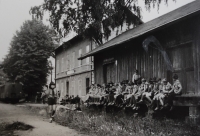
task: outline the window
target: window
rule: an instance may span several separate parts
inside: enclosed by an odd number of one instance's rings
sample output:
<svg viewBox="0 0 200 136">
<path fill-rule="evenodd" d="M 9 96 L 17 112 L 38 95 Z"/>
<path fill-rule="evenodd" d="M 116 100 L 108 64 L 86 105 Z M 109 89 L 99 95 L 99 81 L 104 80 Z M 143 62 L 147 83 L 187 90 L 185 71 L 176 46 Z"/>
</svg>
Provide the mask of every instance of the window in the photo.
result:
<svg viewBox="0 0 200 136">
<path fill-rule="evenodd" d="M 89 45 L 87 45 L 86 48 L 86 53 L 90 52 L 89 51 Z"/>
<path fill-rule="evenodd" d="M 59 73 L 59 60 L 57 60 L 56 69 L 57 73 Z"/>
<path fill-rule="evenodd" d="M 71 94 L 71 95 L 75 95 L 75 83 L 76 82 L 72 81 Z"/>
<path fill-rule="evenodd" d="M 68 57 L 66 55 L 66 59 L 64 60 L 66 60 L 65 69 L 67 72 L 68 68 Z"/>
<path fill-rule="evenodd" d="M 70 63 L 69 58 L 70 60 L 69 55 L 67 55 L 66 62 L 66 70 L 68 71 L 70 68 Z"/>
<path fill-rule="evenodd" d="M 74 70 L 75 66 L 75 52 L 73 52 L 72 57 L 72 67 Z"/>
<path fill-rule="evenodd" d="M 90 57 L 87 57 L 86 60 L 86 64 L 89 64 L 90 60 Z M 89 51 L 89 45 L 87 45 L 86 48 L 86 53 L 90 52 Z"/>
<path fill-rule="evenodd" d="M 79 49 L 79 57 L 83 56 L 82 55 L 82 49 Z M 82 63 L 82 60 L 79 60 L 79 64 L 81 67 Z"/>
<path fill-rule="evenodd" d="M 94 42 L 92 45 L 92 49 L 93 51 L 96 47 L 96 44 Z"/>
<path fill-rule="evenodd" d="M 60 83 L 56 82 L 56 90 L 59 91 L 60 91 L 59 88 L 60 90 L 59 85 L 59 84 Z"/>
<path fill-rule="evenodd" d="M 64 96 L 64 92 L 63 85 L 63 81 L 61 84 L 61 89 L 60 87 L 61 91 L 60 89 L 61 96 Z"/>
<path fill-rule="evenodd" d="M 82 81 L 83 80 L 79 79 L 79 84 L 78 82 L 79 85 L 78 90 L 81 91 L 81 85 Z"/>
<path fill-rule="evenodd" d="M 68 60 L 69 60 L 69 70 L 73 69 L 72 68 L 72 63 L 71 65 L 72 61 L 70 61 L 71 55 L 70 53 Z"/>
<path fill-rule="evenodd" d="M 64 70 L 64 58 L 62 58 L 62 60 L 61 64 L 62 62 L 61 67 L 61 72 L 65 71 Z"/>
</svg>

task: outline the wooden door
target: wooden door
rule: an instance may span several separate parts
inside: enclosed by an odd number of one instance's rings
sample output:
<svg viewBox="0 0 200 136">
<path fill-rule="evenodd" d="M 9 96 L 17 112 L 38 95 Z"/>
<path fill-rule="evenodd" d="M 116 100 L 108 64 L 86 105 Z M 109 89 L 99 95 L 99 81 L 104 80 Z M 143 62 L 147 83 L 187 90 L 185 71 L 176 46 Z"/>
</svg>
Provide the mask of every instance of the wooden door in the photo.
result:
<svg viewBox="0 0 200 136">
<path fill-rule="evenodd" d="M 115 82 L 116 81 L 115 77 L 116 71 L 115 72 L 115 67 L 114 63 L 110 63 L 105 65 L 104 66 L 104 83 L 113 82 Z"/>
<path fill-rule="evenodd" d="M 172 77 L 175 73 L 176 74 L 179 76 L 180 83 L 181 81 L 183 88 L 183 93 L 187 94 L 196 92 L 195 91 L 194 73 L 194 68 L 193 51 L 193 46 L 191 42 L 190 44 L 186 44 L 181 46 L 178 46 L 169 50 L 170 58 L 171 61 L 173 66 L 174 71 L 170 73 L 170 72 L 167 73 L 171 75 L 167 77 L 170 77 L 172 83 Z"/>
</svg>

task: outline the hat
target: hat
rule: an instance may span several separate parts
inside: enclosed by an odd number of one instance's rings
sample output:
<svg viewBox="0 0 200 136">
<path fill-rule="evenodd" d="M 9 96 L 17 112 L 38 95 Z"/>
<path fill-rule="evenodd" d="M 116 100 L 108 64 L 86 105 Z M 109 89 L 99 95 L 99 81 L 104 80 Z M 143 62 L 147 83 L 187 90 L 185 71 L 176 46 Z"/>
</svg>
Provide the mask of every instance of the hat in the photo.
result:
<svg viewBox="0 0 200 136">
<path fill-rule="evenodd" d="M 142 78 L 142 82 L 146 82 L 146 79 Z"/>
<path fill-rule="evenodd" d="M 149 84 L 146 80 L 145 84 L 148 85 Z"/>
<path fill-rule="evenodd" d="M 166 78 L 165 78 L 161 80 L 163 81 L 161 82 L 167 82 Z"/>
<path fill-rule="evenodd" d="M 173 79 L 178 79 L 178 75 L 176 74 L 174 74 Z"/>
</svg>

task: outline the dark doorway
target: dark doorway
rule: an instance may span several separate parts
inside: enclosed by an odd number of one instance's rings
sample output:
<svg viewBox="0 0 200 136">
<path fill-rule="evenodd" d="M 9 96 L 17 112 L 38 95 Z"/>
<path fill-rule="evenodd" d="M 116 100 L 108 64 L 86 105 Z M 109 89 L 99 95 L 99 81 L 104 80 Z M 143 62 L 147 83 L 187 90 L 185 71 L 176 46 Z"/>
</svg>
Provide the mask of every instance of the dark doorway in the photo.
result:
<svg viewBox="0 0 200 136">
<path fill-rule="evenodd" d="M 86 94 L 88 94 L 89 90 L 90 82 L 90 78 L 86 78 Z"/>
<path fill-rule="evenodd" d="M 69 82 L 67 80 L 66 85 L 66 94 L 69 95 Z"/>
<path fill-rule="evenodd" d="M 104 83 L 113 82 L 117 81 L 116 80 L 115 77 L 116 73 L 115 68 L 115 64 L 113 63 L 108 63 L 110 64 L 105 64 L 103 67 L 104 81 Z"/>
</svg>

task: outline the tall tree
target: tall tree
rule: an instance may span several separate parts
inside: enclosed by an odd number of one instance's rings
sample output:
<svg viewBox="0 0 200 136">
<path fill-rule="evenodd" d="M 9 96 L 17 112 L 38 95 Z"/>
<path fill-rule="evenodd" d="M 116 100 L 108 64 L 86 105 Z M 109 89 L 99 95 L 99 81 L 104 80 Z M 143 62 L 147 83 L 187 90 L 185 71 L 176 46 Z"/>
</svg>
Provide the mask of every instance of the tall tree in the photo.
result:
<svg viewBox="0 0 200 136">
<path fill-rule="evenodd" d="M 130 26 L 132 24 L 138 24 L 138 18 L 141 18 L 141 8 L 138 4 L 138 0 L 44 0 L 44 3 L 42 5 L 33 7 L 31 8 L 30 13 L 37 18 L 41 18 L 43 14 L 43 11 L 50 11 L 50 21 L 53 26 L 58 32 L 64 36 L 68 34 L 69 32 L 74 31 L 78 34 L 82 34 L 84 36 L 94 39 L 97 43 L 102 44 L 102 38 L 107 38 L 110 34 L 112 29 L 121 25 L 121 26 L 125 23 Z M 149 10 L 157 5 L 158 9 L 160 4 L 164 1 L 166 4 L 169 0 L 143 0 L 147 10 Z M 134 14 L 135 16 L 131 15 Z M 59 26 L 62 25 L 63 27 Z M 171 0 L 174 1 L 176 0 Z"/>
<path fill-rule="evenodd" d="M 36 91 L 41 90 L 42 86 L 46 84 L 46 78 L 49 72 L 50 68 L 49 64 L 47 59 L 51 56 L 53 56 L 53 53 L 52 53 L 56 46 L 52 38 L 56 35 L 55 31 L 47 26 L 46 26 L 40 21 L 33 19 L 34 20 L 25 21 L 21 27 L 20 31 L 17 31 L 12 40 L 10 44 L 9 52 L 4 59 L 3 63 L 4 71 L 8 76 L 8 78 L 12 81 L 17 82 L 21 82 L 24 86 L 26 93 L 30 94 L 34 94 Z"/>
</svg>

